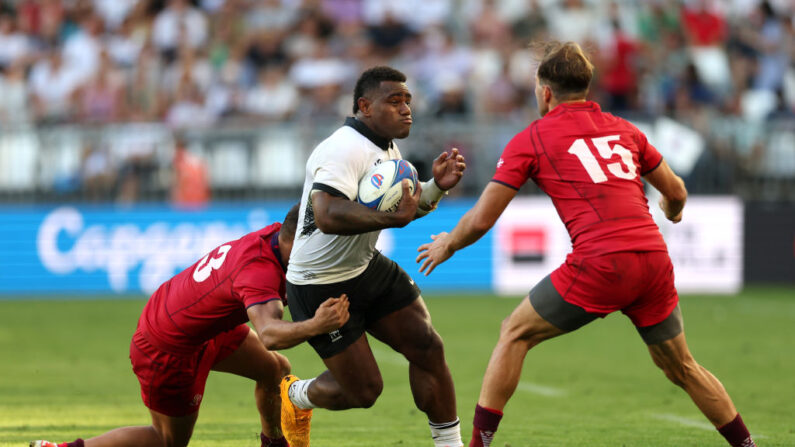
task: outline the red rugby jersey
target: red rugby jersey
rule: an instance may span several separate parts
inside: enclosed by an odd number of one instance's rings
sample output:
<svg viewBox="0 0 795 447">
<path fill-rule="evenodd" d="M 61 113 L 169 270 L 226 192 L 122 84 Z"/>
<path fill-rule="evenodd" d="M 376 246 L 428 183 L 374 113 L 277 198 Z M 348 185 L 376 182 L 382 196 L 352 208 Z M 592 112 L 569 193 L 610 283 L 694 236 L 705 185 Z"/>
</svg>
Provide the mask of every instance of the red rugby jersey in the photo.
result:
<svg viewBox="0 0 795 447">
<path fill-rule="evenodd" d="M 662 163 L 662 156 L 647 140 L 644 134 L 626 120 L 602 112 L 598 104 L 589 101 L 582 103 L 565 103 L 559 105 L 516 135 L 505 147 L 492 180 L 518 190 L 530 177 L 551 198 L 571 237 L 574 253 L 584 256 L 595 256 L 612 252 L 633 251 L 663 251 L 667 249 L 657 226 L 651 217 L 641 178 Z"/>
<path fill-rule="evenodd" d="M 190 353 L 197 347 L 221 333 L 248 321 L 246 309 L 251 306 L 277 299 L 285 300 L 285 267 L 281 263 L 278 245 L 278 235 L 282 224 L 276 223 L 217 247 L 200 260 L 160 286 L 147 303 L 139 320 L 139 328 L 151 344 L 167 352 Z"/>
</svg>

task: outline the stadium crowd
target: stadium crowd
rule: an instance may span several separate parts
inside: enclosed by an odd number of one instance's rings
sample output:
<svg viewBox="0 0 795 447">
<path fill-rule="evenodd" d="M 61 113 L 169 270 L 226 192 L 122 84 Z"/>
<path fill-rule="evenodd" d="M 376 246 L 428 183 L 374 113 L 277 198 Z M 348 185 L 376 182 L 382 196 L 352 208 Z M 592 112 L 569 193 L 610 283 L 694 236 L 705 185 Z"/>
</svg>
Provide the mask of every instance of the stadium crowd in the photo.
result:
<svg viewBox="0 0 795 447">
<path fill-rule="evenodd" d="M 781 117 L 791 120 L 795 113 L 795 5 L 789 0 L 650 0 L 401 0 L 4 0 L 0 12 L 0 129 L 72 123 L 88 126 L 125 122 L 164 122 L 172 128 L 207 127 L 219 124 L 258 124 L 266 122 L 337 120 L 350 113 L 352 85 L 358 72 L 377 64 L 393 65 L 406 73 L 415 97 L 414 114 L 442 119 L 527 122 L 537 117 L 533 103 L 535 61 L 528 42 L 549 39 L 578 41 L 588 50 L 597 67 L 592 97 L 612 113 L 651 117 L 669 116 L 705 133 L 716 133 L 709 120 L 716 115 L 746 123 Z M 104 155 L 94 154 L 95 165 Z"/>
</svg>

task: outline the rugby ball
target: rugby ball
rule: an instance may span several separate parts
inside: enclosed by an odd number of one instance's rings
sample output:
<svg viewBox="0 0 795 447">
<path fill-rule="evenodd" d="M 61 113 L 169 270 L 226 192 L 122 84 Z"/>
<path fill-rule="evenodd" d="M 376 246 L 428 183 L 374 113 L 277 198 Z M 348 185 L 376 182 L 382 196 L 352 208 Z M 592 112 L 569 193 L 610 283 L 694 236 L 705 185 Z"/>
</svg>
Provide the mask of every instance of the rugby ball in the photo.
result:
<svg viewBox="0 0 795 447">
<path fill-rule="evenodd" d="M 417 185 L 418 177 L 417 172 L 413 165 L 407 161 L 402 160 L 389 160 L 381 162 L 371 169 L 359 182 L 357 200 L 360 203 L 370 208 L 381 211 L 392 212 L 396 210 L 401 199 L 403 191 L 401 183 L 404 178 L 410 180 L 409 192 L 413 194 Z"/>
</svg>

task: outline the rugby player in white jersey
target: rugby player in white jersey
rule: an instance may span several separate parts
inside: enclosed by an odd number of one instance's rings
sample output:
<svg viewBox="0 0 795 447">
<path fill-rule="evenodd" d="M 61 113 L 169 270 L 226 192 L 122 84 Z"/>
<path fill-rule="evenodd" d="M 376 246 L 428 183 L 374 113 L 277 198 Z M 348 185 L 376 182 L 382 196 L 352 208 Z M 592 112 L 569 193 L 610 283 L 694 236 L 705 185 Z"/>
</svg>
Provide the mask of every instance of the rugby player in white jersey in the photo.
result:
<svg viewBox="0 0 795 447">
<path fill-rule="evenodd" d="M 434 209 L 444 193 L 458 183 L 467 165 L 456 149 L 441 154 L 432 164 L 433 179 L 420 185 L 413 194 L 409 193 L 408 179 L 403 181 L 403 196 L 396 211 L 389 213 L 374 210 L 356 202 L 359 180 L 374 166 L 383 161 L 402 158 L 394 139 L 407 138 L 412 123 L 411 96 L 402 73 L 389 67 L 380 66 L 365 71 L 356 83 L 352 118 L 314 149 L 306 164 L 306 174 L 297 229 L 287 276 L 288 301 L 294 322 L 309 319 L 328 297 L 346 293 L 350 301 L 350 320 L 339 329 L 310 339 L 310 343 L 323 360 L 328 369 L 317 377 L 305 381 L 289 375 L 282 382 L 282 426 L 291 447 L 308 446 L 311 409 L 316 407 L 334 410 L 371 407 L 383 389 L 382 377 L 368 342 L 367 333 L 404 355 L 409 363 L 410 386 L 416 406 L 427 415 L 435 446 L 462 447 L 453 382 L 444 357 L 442 340 L 432 326 L 430 317 L 419 290 L 407 273 L 394 262 L 374 249 L 381 229 L 403 226 Z"/>
</svg>

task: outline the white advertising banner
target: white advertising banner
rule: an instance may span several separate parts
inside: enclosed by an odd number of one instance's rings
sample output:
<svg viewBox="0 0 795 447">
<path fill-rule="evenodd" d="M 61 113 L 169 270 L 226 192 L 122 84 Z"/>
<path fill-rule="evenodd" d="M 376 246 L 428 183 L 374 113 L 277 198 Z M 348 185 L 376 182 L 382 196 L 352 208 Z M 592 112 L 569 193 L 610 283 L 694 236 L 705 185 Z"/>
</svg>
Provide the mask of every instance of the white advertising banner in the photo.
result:
<svg viewBox="0 0 795 447">
<path fill-rule="evenodd" d="M 738 292 L 742 288 L 743 242 L 743 205 L 740 199 L 733 197 L 692 197 L 688 200 L 683 221 L 675 225 L 666 220 L 656 205 L 658 199 L 651 197 L 650 202 L 653 216 L 665 238 L 674 267 L 677 288 L 680 293 L 692 293 L 696 292 L 729 294 Z M 493 251 L 494 291 L 506 295 L 524 295 L 539 281 L 559 266 L 571 250 L 570 240 L 567 232 L 550 200 L 545 197 L 516 198 L 509 206 L 496 224 Z"/>
</svg>

